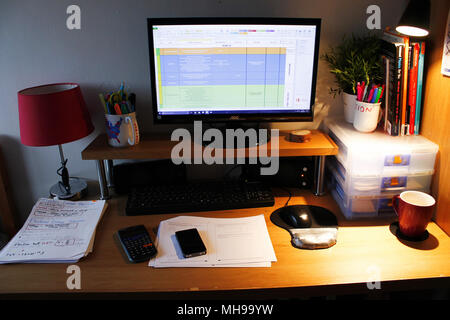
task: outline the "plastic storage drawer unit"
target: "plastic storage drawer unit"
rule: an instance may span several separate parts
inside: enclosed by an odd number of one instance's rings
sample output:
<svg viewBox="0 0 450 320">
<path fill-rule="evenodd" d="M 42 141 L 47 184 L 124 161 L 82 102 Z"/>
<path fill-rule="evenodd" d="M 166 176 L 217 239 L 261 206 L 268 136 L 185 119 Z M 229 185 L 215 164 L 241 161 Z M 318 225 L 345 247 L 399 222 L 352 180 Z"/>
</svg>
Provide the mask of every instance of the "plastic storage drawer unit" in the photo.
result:
<svg viewBox="0 0 450 320">
<path fill-rule="evenodd" d="M 412 173 L 408 174 L 401 171 L 392 171 L 381 173 L 376 172 L 372 174 L 367 174 L 365 175 L 348 173 L 335 157 L 329 157 L 327 160 L 327 167 L 339 182 L 343 192 L 349 195 L 380 195 L 384 193 L 401 192 L 407 190 L 429 190 L 433 174 L 433 170 L 426 171 L 421 173 Z"/>
<path fill-rule="evenodd" d="M 379 131 L 370 134 L 357 132 L 352 125 L 343 121 L 327 120 L 325 123 L 328 128 L 328 134 L 339 147 L 339 153 L 334 157 L 327 157 L 327 166 L 328 186 L 346 218 L 351 219 L 385 216 L 394 214 L 392 207 L 392 197 L 406 190 L 415 190 L 429 193 L 438 146 L 424 137 L 418 136 L 393 137 Z"/>
<path fill-rule="evenodd" d="M 339 151 L 336 157 L 345 168 L 349 172 L 353 174 L 380 174 L 392 172 L 403 174 L 426 173 L 433 171 L 437 152 L 439 148 L 438 145 L 421 136 L 413 136 L 393 137 L 379 131 L 374 132 L 369 134 L 357 132 L 352 125 L 343 121 L 327 120 L 326 123 L 329 135 L 339 147 Z"/>
<path fill-rule="evenodd" d="M 402 191 L 393 191 L 381 193 L 373 193 L 369 192 L 353 195 L 345 193 L 341 184 L 342 180 L 336 174 L 329 170 L 327 179 L 328 183 L 328 187 L 331 191 L 333 197 L 336 201 L 345 217 L 351 220 L 356 219 L 392 216 L 395 214 L 392 207 L 392 201 L 393 197 Z M 417 191 L 428 192 L 428 190 L 418 188 Z"/>
</svg>

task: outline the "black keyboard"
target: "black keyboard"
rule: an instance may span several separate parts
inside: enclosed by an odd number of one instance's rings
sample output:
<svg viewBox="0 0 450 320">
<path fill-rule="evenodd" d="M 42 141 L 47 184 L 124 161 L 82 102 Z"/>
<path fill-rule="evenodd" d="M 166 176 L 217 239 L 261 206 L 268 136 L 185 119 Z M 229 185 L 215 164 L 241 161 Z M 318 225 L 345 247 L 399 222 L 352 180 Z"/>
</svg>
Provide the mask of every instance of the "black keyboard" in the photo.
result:
<svg viewBox="0 0 450 320">
<path fill-rule="evenodd" d="M 173 213 L 235 209 L 259 207 L 266 207 L 274 205 L 274 198 L 270 188 L 259 182 L 201 182 L 195 183 L 168 185 L 146 186 L 133 188 L 129 194 L 126 206 L 126 215 L 143 215 L 167 213 Z"/>
</svg>

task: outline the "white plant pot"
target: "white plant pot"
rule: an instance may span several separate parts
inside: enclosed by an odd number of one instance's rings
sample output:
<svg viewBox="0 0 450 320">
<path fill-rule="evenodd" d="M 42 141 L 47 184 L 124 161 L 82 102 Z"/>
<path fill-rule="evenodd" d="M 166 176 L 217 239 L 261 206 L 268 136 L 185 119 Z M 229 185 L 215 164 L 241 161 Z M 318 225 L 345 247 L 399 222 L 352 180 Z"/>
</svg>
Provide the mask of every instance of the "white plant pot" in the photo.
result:
<svg viewBox="0 0 450 320">
<path fill-rule="evenodd" d="M 356 103 L 356 95 L 351 95 L 346 93 L 342 93 L 342 98 L 344 107 L 344 111 L 345 119 L 347 122 L 352 123 L 354 122 L 355 109 Z"/>
</svg>

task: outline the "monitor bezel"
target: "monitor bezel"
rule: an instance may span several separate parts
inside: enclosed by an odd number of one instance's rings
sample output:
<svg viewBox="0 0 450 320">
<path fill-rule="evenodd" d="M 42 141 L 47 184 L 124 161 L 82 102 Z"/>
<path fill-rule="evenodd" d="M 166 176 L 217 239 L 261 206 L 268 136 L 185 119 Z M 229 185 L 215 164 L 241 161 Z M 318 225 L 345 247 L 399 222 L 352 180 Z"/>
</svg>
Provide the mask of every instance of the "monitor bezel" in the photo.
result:
<svg viewBox="0 0 450 320">
<path fill-rule="evenodd" d="M 314 118 L 314 110 L 319 52 L 321 22 L 321 18 L 228 18 L 222 17 L 218 18 L 206 17 L 198 18 L 147 18 L 147 25 L 149 49 L 150 67 L 150 81 L 152 98 L 153 120 L 153 124 L 192 123 L 193 121 L 216 122 L 312 122 Z M 154 25 L 203 25 L 220 24 L 265 25 L 312 25 L 316 27 L 312 83 L 311 89 L 310 108 L 309 112 L 269 113 L 235 113 L 217 114 L 163 115 L 158 115 L 156 85 L 154 77 L 155 75 L 155 64 L 153 34 L 152 30 Z"/>
</svg>

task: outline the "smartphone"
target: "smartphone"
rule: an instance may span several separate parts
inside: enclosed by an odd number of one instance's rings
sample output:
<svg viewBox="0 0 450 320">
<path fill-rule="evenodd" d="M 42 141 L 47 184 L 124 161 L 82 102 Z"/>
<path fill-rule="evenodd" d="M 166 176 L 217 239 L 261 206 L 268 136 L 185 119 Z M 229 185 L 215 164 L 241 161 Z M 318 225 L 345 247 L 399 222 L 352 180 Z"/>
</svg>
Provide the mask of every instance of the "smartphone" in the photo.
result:
<svg viewBox="0 0 450 320">
<path fill-rule="evenodd" d="M 176 237 L 179 244 L 184 257 L 187 258 L 198 256 L 206 254 L 206 248 L 203 242 L 197 229 L 193 228 L 194 229 L 189 229 L 175 232 Z"/>
</svg>

